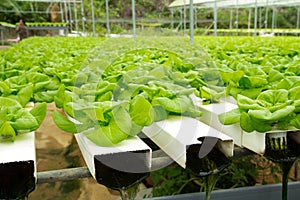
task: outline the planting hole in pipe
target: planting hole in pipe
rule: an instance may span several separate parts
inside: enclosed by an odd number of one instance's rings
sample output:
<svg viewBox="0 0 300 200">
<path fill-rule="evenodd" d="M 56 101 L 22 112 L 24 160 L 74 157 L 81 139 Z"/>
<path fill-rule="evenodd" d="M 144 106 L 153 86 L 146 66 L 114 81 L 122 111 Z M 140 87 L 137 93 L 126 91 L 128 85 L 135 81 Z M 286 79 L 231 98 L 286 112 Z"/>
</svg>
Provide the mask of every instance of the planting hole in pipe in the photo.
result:
<svg viewBox="0 0 300 200">
<path fill-rule="evenodd" d="M 197 177 L 203 181 L 205 181 L 206 200 L 210 200 L 210 195 L 217 182 L 219 178 L 219 172 L 220 172 L 230 165 L 231 161 L 218 149 L 217 144 L 219 141 L 219 139 L 215 137 L 201 137 L 197 139 L 202 142 L 200 144 L 196 144 L 190 145 L 187 151 L 187 160 L 186 167 Z"/>
<path fill-rule="evenodd" d="M 4 163 L 0 164 L 0 175 L 1 179 L 0 184 L 0 199 L 22 199 L 27 198 L 27 197 L 31 191 L 32 192 L 35 188 L 35 184 L 34 169 L 33 161 L 19 161 L 21 162 Z"/>
<path fill-rule="evenodd" d="M 150 173 L 150 169 L 144 156 L 146 154 L 146 150 L 139 150 L 141 151 L 127 152 L 121 152 L 113 154 L 96 155 L 94 158 L 96 172 L 95 176 L 98 183 L 102 184 L 109 188 L 119 191 L 121 196 L 121 200 L 133 200 L 138 192 L 138 186 L 144 179 L 148 177 Z"/>
<path fill-rule="evenodd" d="M 147 166 L 146 162 L 143 157 L 143 150 L 135 152 L 121 152 L 114 154 L 96 155 L 94 159 L 96 171 L 96 179 L 99 183 L 116 190 L 125 189 L 129 188 L 137 183 L 138 183 L 148 176 L 150 171 L 149 166 Z"/>
<path fill-rule="evenodd" d="M 201 137 L 197 139 L 202 142 L 200 143 L 202 144 L 193 144 L 188 147 L 187 152 L 187 156 L 186 167 L 190 170 L 197 176 L 206 176 L 215 173 L 217 173 L 221 171 L 230 165 L 231 161 L 218 149 L 216 144 L 218 143 L 219 139 L 214 137 Z"/>
<path fill-rule="evenodd" d="M 299 131 L 289 131 L 287 132 L 278 132 L 270 133 L 266 134 L 266 150 L 264 156 L 280 166 L 282 171 L 282 200 L 287 200 L 288 198 L 288 181 L 289 173 L 293 165 L 300 155 L 300 151 L 299 147 L 300 145 L 295 138 L 299 138 Z"/>
</svg>

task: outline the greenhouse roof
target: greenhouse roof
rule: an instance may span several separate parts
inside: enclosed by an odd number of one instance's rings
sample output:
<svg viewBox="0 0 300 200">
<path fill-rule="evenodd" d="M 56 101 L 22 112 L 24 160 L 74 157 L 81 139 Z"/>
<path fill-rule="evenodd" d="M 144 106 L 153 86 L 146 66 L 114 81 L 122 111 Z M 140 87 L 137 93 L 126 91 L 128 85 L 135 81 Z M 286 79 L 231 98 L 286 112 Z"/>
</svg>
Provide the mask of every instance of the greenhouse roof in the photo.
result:
<svg viewBox="0 0 300 200">
<path fill-rule="evenodd" d="M 235 7 L 255 7 L 276 6 L 295 6 L 300 5 L 300 0 L 193 0 L 193 2 L 194 6 L 201 7 L 212 7 L 217 6 L 218 8 Z M 191 0 L 175 0 L 168 6 L 172 8 L 177 7 L 181 7 L 189 5 L 190 1 Z"/>
</svg>

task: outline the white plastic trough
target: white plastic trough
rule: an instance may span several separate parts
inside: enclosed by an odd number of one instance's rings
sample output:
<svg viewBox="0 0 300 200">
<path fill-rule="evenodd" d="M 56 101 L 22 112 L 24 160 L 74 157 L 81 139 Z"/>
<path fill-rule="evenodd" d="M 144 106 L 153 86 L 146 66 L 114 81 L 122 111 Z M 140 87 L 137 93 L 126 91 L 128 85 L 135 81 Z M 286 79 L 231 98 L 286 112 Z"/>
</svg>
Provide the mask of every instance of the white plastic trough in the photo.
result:
<svg viewBox="0 0 300 200">
<path fill-rule="evenodd" d="M 187 154 L 188 148 L 192 145 L 203 145 L 200 150 L 199 157 L 201 153 L 203 157 L 216 145 L 221 152 L 226 156 L 229 157 L 233 156 L 233 146 L 234 146 L 232 138 L 223 134 L 215 129 L 207 125 L 196 119 L 188 117 L 180 116 L 170 116 L 168 119 L 153 123 L 152 125 L 143 128 L 143 133 L 148 137 L 167 154 L 182 167 L 186 169 L 187 158 Z M 199 138 L 206 138 L 204 137 L 216 138 L 215 143 L 206 145 L 204 140 L 203 144 Z"/>
<path fill-rule="evenodd" d="M 238 123 L 231 125 L 225 125 L 220 122 L 218 118 L 218 115 L 231 110 L 237 108 L 236 101 L 231 97 L 227 98 L 222 100 L 220 103 L 204 105 L 198 104 L 199 108 L 203 113 L 200 119 L 202 121 L 208 125 L 212 127 L 233 138 L 235 144 L 241 147 L 246 148 L 258 154 L 263 155 L 266 150 L 266 139 L 267 135 L 272 133 L 279 132 L 289 132 L 289 136 L 300 145 L 300 132 L 294 129 L 286 130 L 273 130 L 268 132 L 262 133 L 254 131 L 250 133 L 243 131 Z"/>
<path fill-rule="evenodd" d="M 266 137 L 268 137 L 268 134 L 277 133 L 284 133 L 286 132 L 290 138 L 300 145 L 300 131 L 298 130 L 293 129 L 289 130 L 274 130 L 264 133 L 256 132 L 256 131 L 249 133 L 243 131 L 243 138 L 242 145 L 246 148 L 256 153 L 261 155 L 265 154 L 266 150 Z"/>
<path fill-rule="evenodd" d="M 36 162 L 35 139 L 35 132 L 28 132 L 30 133 L 19 134 L 16 138 L 14 142 L 1 142 L 0 145 L 0 199 L 14 199 L 22 197 L 28 196 L 29 193 L 35 189 L 36 181 Z M 31 103 L 26 106 L 26 108 L 30 109 L 35 105 Z"/>
<path fill-rule="evenodd" d="M 234 104 L 229 102 L 222 101 L 219 103 L 204 105 L 198 104 L 199 108 L 203 113 L 201 117 L 200 116 L 200 121 L 201 121 L 208 125 L 225 134 L 233 138 L 234 144 L 235 144 L 241 147 L 244 145 L 242 143 L 243 139 L 243 132 L 239 124 L 227 125 L 222 124 L 219 120 L 218 115 L 222 114 L 222 113 L 230 111 L 238 107 Z"/>
<path fill-rule="evenodd" d="M 254 131 L 250 133 L 246 132 L 242 130 L 241 141 L 241 146 L 246 148 L 256 153 L 261 155 L 265 154 L 266 148 L 266 138 L 267 138 L 269 134 L 278 133 L 287 133 L 289 137 L 297 143 L 300 144 L 300 131 L 294 128 L 291 128 L 287 130 L 279 130 L 275 129 L 271 131 L 263 133 L 258 132 Z M 232 104 L 236 106 L 236 100 L 231 96 L 230 96 L 223 99 L 221 100 L 224 101 L 220 104 L 224 104 L 227 106 L 228 104 Z M 235 124 L 239 126 L 241 125 L 237 124 Z"/>
</svg>

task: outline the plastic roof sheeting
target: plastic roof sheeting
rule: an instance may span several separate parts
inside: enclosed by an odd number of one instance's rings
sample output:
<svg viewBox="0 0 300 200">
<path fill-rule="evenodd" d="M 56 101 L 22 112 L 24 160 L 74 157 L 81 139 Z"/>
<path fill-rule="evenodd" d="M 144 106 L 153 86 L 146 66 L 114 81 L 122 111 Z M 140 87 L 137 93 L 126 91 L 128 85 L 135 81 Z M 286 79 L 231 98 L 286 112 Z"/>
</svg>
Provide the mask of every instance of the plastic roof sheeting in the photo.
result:
<svg viewBox="0 0 300 200">
<path fill-rule="evenodd" d="M 217 7 L 249 7 L 249 8 L 254 7 L 258 7 L 275 6 L 295 6 L 300 5 L 300 0 L 238 0 L 234 1 L 230 0 L 225 0 L 221 1 L 217 1 Z M 215 6 L 212 4 L 205 4 L 205 6 L 210 7 Z"/>
<path fill-rule="evenodd" d="M 190 1 L 191 0 L 176 0 L 172 2 L 169 6 L 170 7 L 181 7 L 189 5 Z M 193 4 L 196 5 L 201 5 L 205 3 L 213 3 L 217 0 L 193 0 Z M 218 0 L 217 1 L 218 3 Z"/>
<path fill-rule="evenodd" d="M 195 6 L 200 7 L 212 7 L 217 6 L 218 8 L 235 7 L 255 7 L 276 6 L 296 6 L 300 5 L 300 0 L 194 0 L 193 2 Z M 177 7 L 181 7 L 189 5 L 190 0 L 176 0 L 168 6 L 172 8 Z"/>
</svg>

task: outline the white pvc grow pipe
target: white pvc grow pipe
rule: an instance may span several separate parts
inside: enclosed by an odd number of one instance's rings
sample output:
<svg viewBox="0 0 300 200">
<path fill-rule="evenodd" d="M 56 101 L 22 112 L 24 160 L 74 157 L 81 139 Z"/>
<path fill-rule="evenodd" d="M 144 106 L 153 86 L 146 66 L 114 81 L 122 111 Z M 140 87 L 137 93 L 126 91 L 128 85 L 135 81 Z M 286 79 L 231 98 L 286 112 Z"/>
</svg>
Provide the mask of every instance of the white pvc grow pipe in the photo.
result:
<svg viewBox="0 0 300 200">
<path fill-rule="evenodd" d="M 242 146 L 242 130 L 239 124 L 227 125 L 222 124 L 219 120 L 218 116 L 223 113 L 230 111 L 237 108 L 237 105 L 234 104 L 229 102 L 223 102 L 222 100 L 222 102 L 214 104 L 203 105 L 199 105 L 199 109 L 201 110 L 203 114 L 200 118 L 201 121 L 215 129 L 227 135 L 232 138 L 233 138 L 234 144 L 239 145 L 237 146 Z"/>
<path fill-rule="evenodd" d="M 144 172 L 150 172 L 151 166 L 152 151 L 150 147 L 149 147 L 138 137 L 132 137 L 123 141 L 120 143 L 113 146 L 104 147 L 98 146 L 91 141 L 83 133 L 74 134 L 76 139 L 87 166 L 92 176 L 97 180 L 96 173 L 102 173 L 96 166 L 95 157 L 100 156 L 109 156 L 112 158 L 123 153 L 129 153 L 138 154 L 141 159 L 140 162 L 141 166 L 146 166 L 148 171 Z M 123 172 L 127 172 L 134 173 L 135 166 L 127 166 L 123 163 L 103 163 L 114 169 Z"/>
<path fill-rule="evenodd" d="M 200 146 L 204 144 L 198 139 L 208 137 L 214 137 L 219 141 L 213 145 L 217 145 L 219 149 L 225 156 L 229 157 L 233 156 L 233 139 L 228 136 L 196 119 L 188 117 L 180 116 L 169 116 L 168 119 L 153 123 L 149 126 L 143 128 L 142 132 L 149 138 L 158 146 L 169 156 L 182 167 L 186 169 L 187 160 L 187 156 L 188 148 L 192 145 L 198 145 Z M 205 146 L 202 150 L 208 151 L 213 149 L 208 149 Z M 209 146 L 212 148 L 214 146 Z"/>
<path fill-rule="evenodd" d="M 230 125 L 225 125 L 220 122 L 218 116 L 221 114 L 232 110 L 238 108 L 235 101 L 231 98 L 226 99 L 222 99 L 219 103 L 213 104 L 203 105 L 199 104 L 199 107 L 203 114 L 200 119 L 200 120 L 206 124 L 227 135 L 233 138 L 235 144 L 241 147 L 244 147 L 258 154 L 263 155 L 266 150 L 266 135 L 281 132 L 293 132 L 289 133 L 293 139 L 295 141 L 300 144 L 300 132 L 297 130 L 292 128 L 284 131 L 275 129 L 271 131 L 263 133 L 258 132 L 254 131 L 250 133 L 248 133 L 242 130 L 239 123 L 234 124 Z"/>
<path fill-rule="evenodd" d="M 37 180 L 36 175 L 36 161 L 35 138 L 35 132 L 31 132 L 27 133 L 19 134 L 16 138 L 14 142 L 8 141 L 10 142 L 1 142 L 0 147 L 0 162 L 1 170 L 0 172 L 2 176 L 4 174 L 11 179 L 7 184 L 12 184 L 10 185 L 5 185 L 6 188 L 16 188 L 16 192 L 31 192 L 26 190 L 30 189 L 29 188 L 31 180 L 34 180 L 34 184 L 32 190 L 33 190 Z M 34 104 L 31 103 L 26 106 L 29 109 L 33 108 Z M 18 168 L 12 173 L 11 167 Z M 16 197 L 10 196 L 11 199 L 20 198 Z M 0 196 L 0 198 L 9 198 L 1 196 Z M 29 195 L 27 194 L 18 194 L 21 195 Z M 1 192 L 3 192 L 3 188 L 1 188 Z M 0 195 L 6 195 L 1 193 Z M 23 169 L 19 171 L 18 169 Z M 13 195 L 12 193 L 8 195 Z"/>
</svg>

